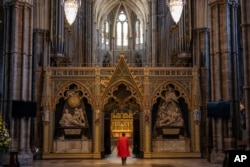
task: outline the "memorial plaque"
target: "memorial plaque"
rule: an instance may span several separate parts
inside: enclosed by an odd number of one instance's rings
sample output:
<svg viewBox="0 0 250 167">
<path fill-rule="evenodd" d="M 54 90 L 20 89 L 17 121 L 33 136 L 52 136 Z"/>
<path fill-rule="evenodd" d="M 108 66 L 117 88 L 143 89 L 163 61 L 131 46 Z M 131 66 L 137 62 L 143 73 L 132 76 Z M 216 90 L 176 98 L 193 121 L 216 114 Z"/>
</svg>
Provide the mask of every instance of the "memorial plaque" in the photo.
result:
<svg viewBox="0 0 250 167">
<path fill-rule="evenodd" d="M 65 136 L 66 135 L 80 135 L 81 134 L 81 130 L 83 129 L 64 129 Z"/>
<path fill-rule="evenodd" d="M 178 128 L 164 128 L 163 130 L 162 128 L 163 134 L 164 135 L 179 135 L 180 131 L 180 129 Z"/>
</svg>

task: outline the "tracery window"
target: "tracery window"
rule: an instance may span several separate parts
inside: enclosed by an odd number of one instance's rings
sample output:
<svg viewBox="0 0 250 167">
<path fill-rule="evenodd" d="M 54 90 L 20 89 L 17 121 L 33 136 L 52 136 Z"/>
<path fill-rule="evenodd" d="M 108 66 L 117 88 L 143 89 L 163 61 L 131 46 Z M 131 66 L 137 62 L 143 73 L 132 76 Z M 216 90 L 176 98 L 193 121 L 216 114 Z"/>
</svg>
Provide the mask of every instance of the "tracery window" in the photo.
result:
<svg viewBox="0 0 250 167">
<path fill-rule="evenodd" d="M 119 14 L 117 19 L 116 28 L 116 40 L 117 48 L 126 49 L 127 49 L 128 45 L 128 22 L 127 17 L 124 11 L 122 10 Z"/>
</svg>

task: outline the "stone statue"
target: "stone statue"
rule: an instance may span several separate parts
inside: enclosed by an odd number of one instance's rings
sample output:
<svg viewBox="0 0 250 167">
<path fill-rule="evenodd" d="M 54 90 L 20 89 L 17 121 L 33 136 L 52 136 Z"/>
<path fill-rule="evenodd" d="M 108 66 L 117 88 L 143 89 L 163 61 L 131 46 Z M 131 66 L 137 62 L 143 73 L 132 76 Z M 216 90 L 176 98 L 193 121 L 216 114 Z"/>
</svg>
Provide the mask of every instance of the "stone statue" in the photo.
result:
<svg viewBox="0 0 250 167">
<path fill-rule="evenodd" d="M 135 61 L 135 65 L 138 67 L 142 67 L 142 62 L 139 54 L 137 54 Z"/>
<path fill-rule="evenodd" d="M 103 65 L 103 67 L 109 67 L 110 65 L 110 59 L 108 53 L 104 56 Z"/>
<path fill-rule="evenodd" d="M 81 108 L 77 109 L 79 108 L 75 108 L 75 112 L 73 118 L 73 123 L 76 125 L 85 126 L 85 121 L 82 110 Z"/>
<path fill-rule="evenodd" d="M 70 126 L 71 124 L 72 119 L 72 115 L 69 113 L 68 109 L 65 109 L 65 110 L 62 117 L 59 122 L 60 125 L 63 126 Z"/>
<path fill-rule="evenodd" d="M 173 91 L 174 90 L 171 90 L 165 94 L 165 97 L 159 107 L 157 114 L 156 127 L 172 127 L 170 126 L 180 127 L 184 126 L 184 123 L 181 111 L 175 94 Z"/>
<path fill-rule="evenodd" d="M 81 108 L 75 108 L 74 113 L 74 114 L 69 113 L 68 109 L 65 109 L 65 110 L 62 117 L 59 122 L 60 125 L 63 126 L 85 126 L 85 119 L 83 115 L 83 112 Z"/>
</svg>

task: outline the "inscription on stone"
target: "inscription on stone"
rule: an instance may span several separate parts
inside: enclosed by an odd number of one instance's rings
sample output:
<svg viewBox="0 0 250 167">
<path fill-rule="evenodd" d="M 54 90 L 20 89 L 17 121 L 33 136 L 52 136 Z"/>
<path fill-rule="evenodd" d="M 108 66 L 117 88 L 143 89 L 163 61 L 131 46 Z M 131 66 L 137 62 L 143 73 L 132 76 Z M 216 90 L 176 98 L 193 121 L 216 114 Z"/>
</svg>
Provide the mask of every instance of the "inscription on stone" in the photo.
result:
<svg viewBox="0 0 250 167">
<path fill-rule="evenodd" d="M 64 129 L 65 134 L 68 135 L 77 135 L 81 134 L 81 129 Z"/>
</svg>

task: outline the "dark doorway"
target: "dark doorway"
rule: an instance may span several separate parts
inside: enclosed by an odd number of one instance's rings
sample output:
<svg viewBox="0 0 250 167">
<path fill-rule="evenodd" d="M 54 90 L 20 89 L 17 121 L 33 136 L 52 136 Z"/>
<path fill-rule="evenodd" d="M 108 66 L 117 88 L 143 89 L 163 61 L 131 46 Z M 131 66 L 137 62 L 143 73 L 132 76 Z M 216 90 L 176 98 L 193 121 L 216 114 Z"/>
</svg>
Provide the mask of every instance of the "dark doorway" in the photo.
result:
<svg viewBox="0 0 250 167">
<path fill-rule="evenodd" d="M 116 146 L 117 139 L 121 136 L 122 133 L 125 133 L 130 140 L 132 149 L 133 149 L 131 153 L 135 154 L 137 156 L 139 151 L 140 145 L 140 124 L 139 122 L 140 106 L 137 100 L 132 94 L 132 93 L 125 84 L 120 84 L 117 88 L 112 94 L 109 98 L 103 109 L 104 115 L 104 133 L 103 138 L 104 148 L 103 154 L 108 155 L 106 154 L 111 154 L 113 150 Z"/>
<path fill-rule="evenodd" d="M 134 128 L 133 135 L 133 146 L 132 153 L 136 156 L 134 157 L 139 157 L 140 153 L 140 123 L 139 116 L 137 117 L 135 117 L 133 121 L 133 130 Z"/>
<path fill-rule="evenodd" d="M 110 126 L 110 118 L 105 118 L 104 123 L 104 152 L 107 156 L 107 154 L 111 154 L 111 141 Z"/>
</svg>

